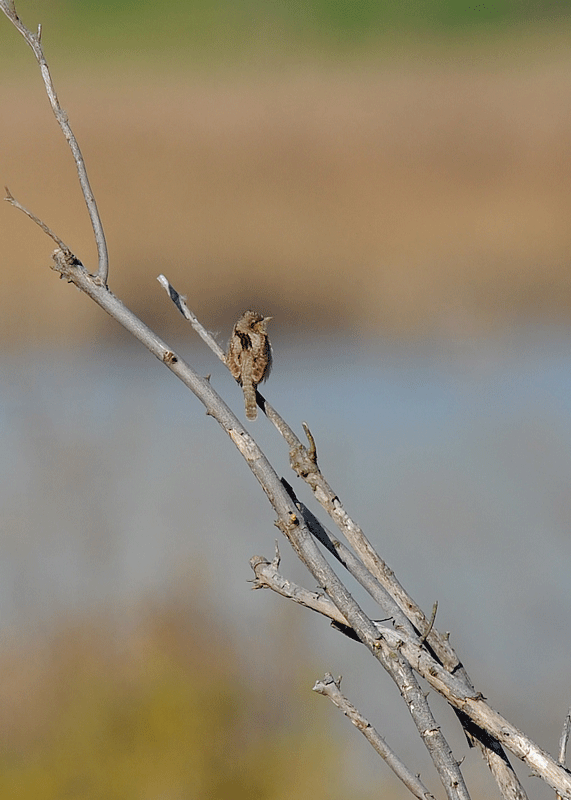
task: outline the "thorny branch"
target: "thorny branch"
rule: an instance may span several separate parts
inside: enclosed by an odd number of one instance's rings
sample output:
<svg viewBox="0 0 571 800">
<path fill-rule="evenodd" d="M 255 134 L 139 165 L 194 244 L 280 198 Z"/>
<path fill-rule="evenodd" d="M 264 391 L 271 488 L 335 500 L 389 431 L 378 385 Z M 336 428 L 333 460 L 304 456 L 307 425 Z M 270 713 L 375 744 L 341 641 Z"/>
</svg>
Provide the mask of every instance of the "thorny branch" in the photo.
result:
<svg viewBox="0 0 571 800">
<path fill-rule="evenodd" d="M 92 221 L 100 265 L 96 276 L 89 274 L 81 262 L 50 229 L 9 194 L 6 199 L 27 214 L 59 245 L 54 254 L 54 269 L 69 282 L 75 284 L 137 338 L 190 389 L 229 435 L 268 497 L 277 514 L 277 524 L 322 589 L 320 614 L 334 609 L 335 617 L 378 659 L 400 688 L 449 798 L 469 798 L 459 767 L 430 711 L 412 671 L 416 671 L 456 709 L 468 735 L 481 746 L 505 798 L 522 799 L 526 796 L 504 755 L 501 744 L 525 762 L 565 799 L 571 800 L 571 774 L 486 704 L 482 695 L 475 690 L 447 639 L 432 626 L 345 510 L 318 468 L 316 442 L 304 423 L 309 446 L 305 446 L 287 424 L 259 394 L 257 400 L 290 447 L 291 466 L 311 487 L 315 496 L 335 522 L 355 552 L 333 538 L 282 482 L 252 437 L 206 379 L 201 377 L 132 313 L 107 289 L 107 252 L 102 227 L 79 147 L 56 95 L 41 45 L 41 27 L 35 35 L 20 22 L 13 0 L 0 0 L 0 8 L 28 42 L 39 64 L 50 103 L 74 157 L 81 187 Z M 325 544 L 343 565 L 373 589 L 370 593 L 391 608 L 392 627 L 373 622 L 360 608 L 318 549 L 315 538 Z M 221 360 L 225 361 L 222 350 L 187 308 L 185 302 L 162 275 L 159 280 L 179 309 Z M 264 558 L 253 564 L 257 572 Z"/>
</svg>

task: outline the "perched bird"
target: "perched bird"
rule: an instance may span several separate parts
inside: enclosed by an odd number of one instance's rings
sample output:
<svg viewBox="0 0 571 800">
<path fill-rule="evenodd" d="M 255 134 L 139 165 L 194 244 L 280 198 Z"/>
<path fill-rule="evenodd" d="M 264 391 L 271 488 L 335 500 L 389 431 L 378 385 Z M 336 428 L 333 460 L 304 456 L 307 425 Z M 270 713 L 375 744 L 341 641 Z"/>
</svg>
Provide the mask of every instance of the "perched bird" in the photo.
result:
<svg viewBox="0 0 571 800">
<path fill-rule="evenodd" d="M 246 416 L 250 420 L 257 419 L 256 387 L 262 381 L 268 378 L 272 364 L 272 354 L 271 347 L 267 333 L 267 324 L 271 317 L 264 317 L 258 313 L 248 309 L 239 319 L 236 323 L 229 341 L 226 362 L 232 375 L 242 387 L 244 395 Z"/>
</svg>

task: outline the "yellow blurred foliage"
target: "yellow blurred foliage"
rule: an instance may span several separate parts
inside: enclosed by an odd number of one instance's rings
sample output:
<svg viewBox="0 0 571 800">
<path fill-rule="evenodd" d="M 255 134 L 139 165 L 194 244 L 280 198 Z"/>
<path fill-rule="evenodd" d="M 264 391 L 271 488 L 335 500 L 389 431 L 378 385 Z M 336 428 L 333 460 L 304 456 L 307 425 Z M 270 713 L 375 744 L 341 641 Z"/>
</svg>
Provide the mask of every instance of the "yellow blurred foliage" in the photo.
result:
<svg viewBox="0 0 571 800">
<path fill-rule="evenodd" d="M 326 731 L 322 715 L 304 711 L 304 704 L 315 699 L 304 685 L 305 698 L 252 680 L 242 673 L 230 638 L 211 620 L 196 621 L 192 608 L 174 604 L 143 613 L 141 621 L 123 636 L 112 615 L 77 619 L 37 644 L 4 649 L 0 657 L 0 797 L 12 800 L 59 800 L 63 798 L 121 800 L 178 800 L 215 798 L 273 800 L 288 797 L 334 798 L 344 796 L 338 745 Z"/>
</svg>

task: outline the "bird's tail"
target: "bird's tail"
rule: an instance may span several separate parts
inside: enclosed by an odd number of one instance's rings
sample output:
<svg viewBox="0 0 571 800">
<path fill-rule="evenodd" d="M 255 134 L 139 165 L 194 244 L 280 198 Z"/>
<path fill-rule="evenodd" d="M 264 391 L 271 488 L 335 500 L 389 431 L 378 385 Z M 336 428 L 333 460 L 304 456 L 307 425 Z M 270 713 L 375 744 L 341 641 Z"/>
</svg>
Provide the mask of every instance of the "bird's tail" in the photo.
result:
<svg viewBox="0 0 571 800">
<path fill-rule="evenodd" d="M 242 386 L 244 394 L 246 418 L 252 421 L 256 420 L 257 416 L 256 389 L 252 382 L 247 382 Z"/>
</svg>

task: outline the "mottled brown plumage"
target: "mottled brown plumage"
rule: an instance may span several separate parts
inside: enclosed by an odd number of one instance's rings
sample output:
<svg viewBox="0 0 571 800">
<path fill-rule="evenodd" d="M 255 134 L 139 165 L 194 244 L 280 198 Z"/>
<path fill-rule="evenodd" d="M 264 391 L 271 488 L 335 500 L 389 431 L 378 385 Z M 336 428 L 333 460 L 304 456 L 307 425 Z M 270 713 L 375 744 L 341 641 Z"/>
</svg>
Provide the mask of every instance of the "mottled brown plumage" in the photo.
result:
<svg viewBox="0 0 571 800">
<path fill-rule="evenodd" d="M 242 315 L 235 325 L 228 346 L 226 362 L 233 376 L 242 387 L 244 394 L 246 415 L 249 420 L 255 420 L 257 416 L 256 391 L 257 385 L 268 377 L 271 369 L 272 361 L 271 347 L 267 333 L 267 324 L 271 317 L 264 317 L 256 312 L 249 310 Z"/>
</svg>

